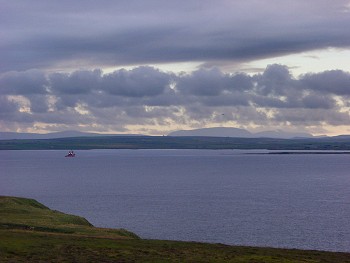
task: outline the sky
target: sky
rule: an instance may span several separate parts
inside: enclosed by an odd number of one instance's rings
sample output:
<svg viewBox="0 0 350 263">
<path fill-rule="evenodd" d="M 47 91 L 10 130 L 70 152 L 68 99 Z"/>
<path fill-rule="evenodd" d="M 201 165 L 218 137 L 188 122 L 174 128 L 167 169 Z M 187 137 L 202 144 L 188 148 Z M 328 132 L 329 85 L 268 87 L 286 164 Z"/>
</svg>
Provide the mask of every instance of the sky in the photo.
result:
<svg viewBox="0 0 350 263">
<path fill-rule="evenodd" d="M 218 0 L 214 1 L 204 0 L 169 1 L 159 0 L 108 0 L 92 1 L 0 0 L 0 131 L 48 133 L 56 131 L 73 130 L 106 133 L 163 135 L 175 130 L 215 127 L 231 127 L 242 128 L 252 131 L 277 130 L 307 132 L 317 135 L 350 134 L 350 0 Z"/>
</svg>

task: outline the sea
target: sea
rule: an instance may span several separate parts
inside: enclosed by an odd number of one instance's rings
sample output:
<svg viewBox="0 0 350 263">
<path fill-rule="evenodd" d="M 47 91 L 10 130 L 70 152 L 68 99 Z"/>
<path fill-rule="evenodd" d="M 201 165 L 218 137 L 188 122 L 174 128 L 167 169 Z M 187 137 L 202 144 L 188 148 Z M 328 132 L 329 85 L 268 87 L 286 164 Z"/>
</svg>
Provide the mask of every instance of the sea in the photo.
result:
<svg viewBox="0 0 350 263">
<path fill-rule="evenodd" d="M 12 151 L 0 151 L 0 195 L 6 195 L 33 198 L 52 209 L 85 217 L 96 227 L 121 228 L 129 230 L 146 239 L 178 240 L 217 243 L 234 245 L 306 249 L 350 252 L 350 154 L 331 152 L 294 152 L 284 153 L 262 150 L 78 150 L 75 158 L 64 158 L 67 152 L 58 150 Z"/>
</svg>

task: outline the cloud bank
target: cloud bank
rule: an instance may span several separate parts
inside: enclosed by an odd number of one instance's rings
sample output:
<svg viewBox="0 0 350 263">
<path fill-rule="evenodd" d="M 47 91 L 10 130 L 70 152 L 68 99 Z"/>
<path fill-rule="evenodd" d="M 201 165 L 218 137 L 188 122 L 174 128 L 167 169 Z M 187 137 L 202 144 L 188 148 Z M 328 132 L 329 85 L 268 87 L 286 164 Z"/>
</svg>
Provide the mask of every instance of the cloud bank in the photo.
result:
<svg viewBox="0 0 350 263">
<path fill-rule="evenodd" d="M 332 70 L 316 73 L 308 73 L 295 78 L 287 67 L 282 65 L 270 65 L 263 72 L 249 75 L 237 71 L 230 73 L 222 71 L 222 65 L 238 65 L 264 58 L 269 58 L 328 48 L 349 49 L 350 43 L 350 12 L 348 0 L 319 0 L 311 1 L 291 0 L 279 1 L 271 0 L 263 1 L 253 0 L 237 1 L 225 0 L 211 1 L 207 0 L 165 1 L 158 0 L 82 1 L 28 1 L 24 0 L 10 1 L 0 0 L 0 129 L 5 131 L 55 131 L 71 129 L 107 132 L 136 132 L 150 134 L 161 134 L 178 129 L 217 126 L 231 126 L 252 129 L 282 128 L 321 133 L 323 128 L 350 126 L 349 115 L 350 76 L 348 71 Z M 175 64 L 179 62 L 202 64 L 192 73 L 174 73 L 160 70 L 162 64 Z M 112 69 L 129 67 L 133 69 Z"/>
<path fill-rule="evenodd" d="M 75 71 L 71 73 L 47 73 L 37 70 L 3 74 L 0 78 L 0 121 L 2 130 L 17 128 L 24 130 L 31 127 L 59 130 L 76 129 L 90 131 L 100 131 L 127 132 L 134 131 L 152 134 L 166 133 L 177 128 L 215 126 L 232 126 L 248 128 L 265 127 L 279 127 L 289 129 L 311 130 L 315 127 L 345 125 L 350 125 L 350 73 L 336 70 L 313 74 L 309 73 L 297 78 L 293 77 L 286 66 L 276 64 L 268 66 L 262 74 L 249 75 L 242 73 L 229 74 L 216 69 L 200 69 L 191 73 L 176 74 L 161 71 L 157 68 L 142 66 L 129 70 L 122 69 L 106 74 L 100 70 L 82 71 Z"/>
<path fill-rule="evenodd" d="M 347 28 L 350 24 L 348 0 L 326 0 L 308 1 L 294 0 L 276 1 L 272 0 L 262 1 L 253 0 L 237 1 L 224 0 L 212 1 L 207 0 L 165 1 L 158 0 L 98 1 L 27 1 L 23 0 L 13 1 L 1 0 L 1 17 L 0 72 L 55 68 L 102 68 L 108 66 L 145 65 L 160 63 L 170 63 L 195 61 L 213 65 L 220 63 L 231 63 L 244 62 L 330 47 L 341 48 L 348 48 L 350 44 L 350 35 Z"/>
</svg>

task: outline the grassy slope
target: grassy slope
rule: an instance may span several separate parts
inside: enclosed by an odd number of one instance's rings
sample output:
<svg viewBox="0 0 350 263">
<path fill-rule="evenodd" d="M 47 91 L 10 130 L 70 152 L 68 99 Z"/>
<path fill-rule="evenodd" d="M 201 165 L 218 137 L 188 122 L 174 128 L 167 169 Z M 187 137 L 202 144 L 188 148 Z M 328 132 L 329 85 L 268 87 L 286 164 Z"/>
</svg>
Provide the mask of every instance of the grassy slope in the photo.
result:
<svg viewBox="0 0 350 263">
<path fill-rule="evenodd" d="M 0 262 L 350 262 L 350 253 L 341 253 L 263 248 L 241 247 L 218 244 L 154 240 L 142 240 L 131 233 L 124 230 L 116 230 L 95 228 L 83 218 L 65 214 L 51 210 L 32 199 L 28 199 L 9 197 L 0 197 Z"/>
<path fill-rule="evenodd" d="M 0 229 L 23 230 L 29 230 L 37 232 L 62 233 L 95 237 L 104 236 L 102 237 L 117 238 L 137 238 L 137 236 L 132 233 L 122 229 L 118 230 L 112 229 L 103 229 L 94 227 L 84 218 L 78 216 L 66 214 L 61 212 L 52 210 L 32 199 L 0 196 Z"/>
</svg>

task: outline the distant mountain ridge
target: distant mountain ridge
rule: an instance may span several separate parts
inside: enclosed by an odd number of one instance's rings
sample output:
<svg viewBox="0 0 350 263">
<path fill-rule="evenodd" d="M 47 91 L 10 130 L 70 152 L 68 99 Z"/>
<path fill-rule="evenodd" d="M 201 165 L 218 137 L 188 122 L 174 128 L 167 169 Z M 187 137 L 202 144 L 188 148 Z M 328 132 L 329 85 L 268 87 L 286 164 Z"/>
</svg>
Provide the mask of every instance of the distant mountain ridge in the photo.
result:
<svg viewBox="0 0 350 263">
<path fill-rule="evenodd" d="M 302 138 L 315 138 L 312 134 L 301 132 L 287 132 L 280 130 L 270 131 L 266 131 L 255 133 L 250 132 L 244 129 L 227 127 L 215 127 L 213 128 L 207 128 L 188 130 L 181 130 L 172 132 L 167 135 L 170 136 L 199 136 L 222 137 L 228 137 L 251 138 L 277 138 L 281 139 Z"/>
<path fill-rule="evenodd" d="M 222 137 L 240 137 L 244 138 L 251 137 L 252 133 L 244 129 L 236 128 L 229 128 L 216 127 L 212 128 L 207 128 L 188 130 L 181 130 L 172 132 L 167 135 L 170 136 L 203 136 Z"/>
<path fill-rule="evenodd" d="M 126 134 L 106 134 L 92 133 L 76 131 L 63 131 L 61 132 L 56 132 L 44 134 L 32 133 L 27 133 L 5 132 L 0 132 L 0 140 L 4 140 L 23 139 L 53 139 L 59 138 L 80 137 L 84 137 L 105 136 L 142 136 L 144 135 Z"/>
<path fill-rule="evenodd" d="M 279 130 L 258 132 L 259 133 L 253 133 L 247 130 L 238 128 L 228 127 L 215 127 L 213 128 L 207 128 L 188 130 L 180 130 L 169 133 L 168 136 L 196 136 L 219 137 L 253 138 L 270 138 L 283 139 L 306 138 L 318 138 L 309 133 L 295 132 L 287 132 Z M 56 132 L 44 134 L 32 133 L 1 132 L 0 133 L 0 140 L 29 139 L 55 139 L 59 138 L 80 137 L 90 137 L 113 136 L 146 136 L 141 134 L 108 134 L 92 133 L 76 131 L 64 131 L 60 132 Z M 348 138 L 349 135 L 340 135 L 340 137 Z M 327 137 L 326 135 L 321 137 Z"/>
</svg>

